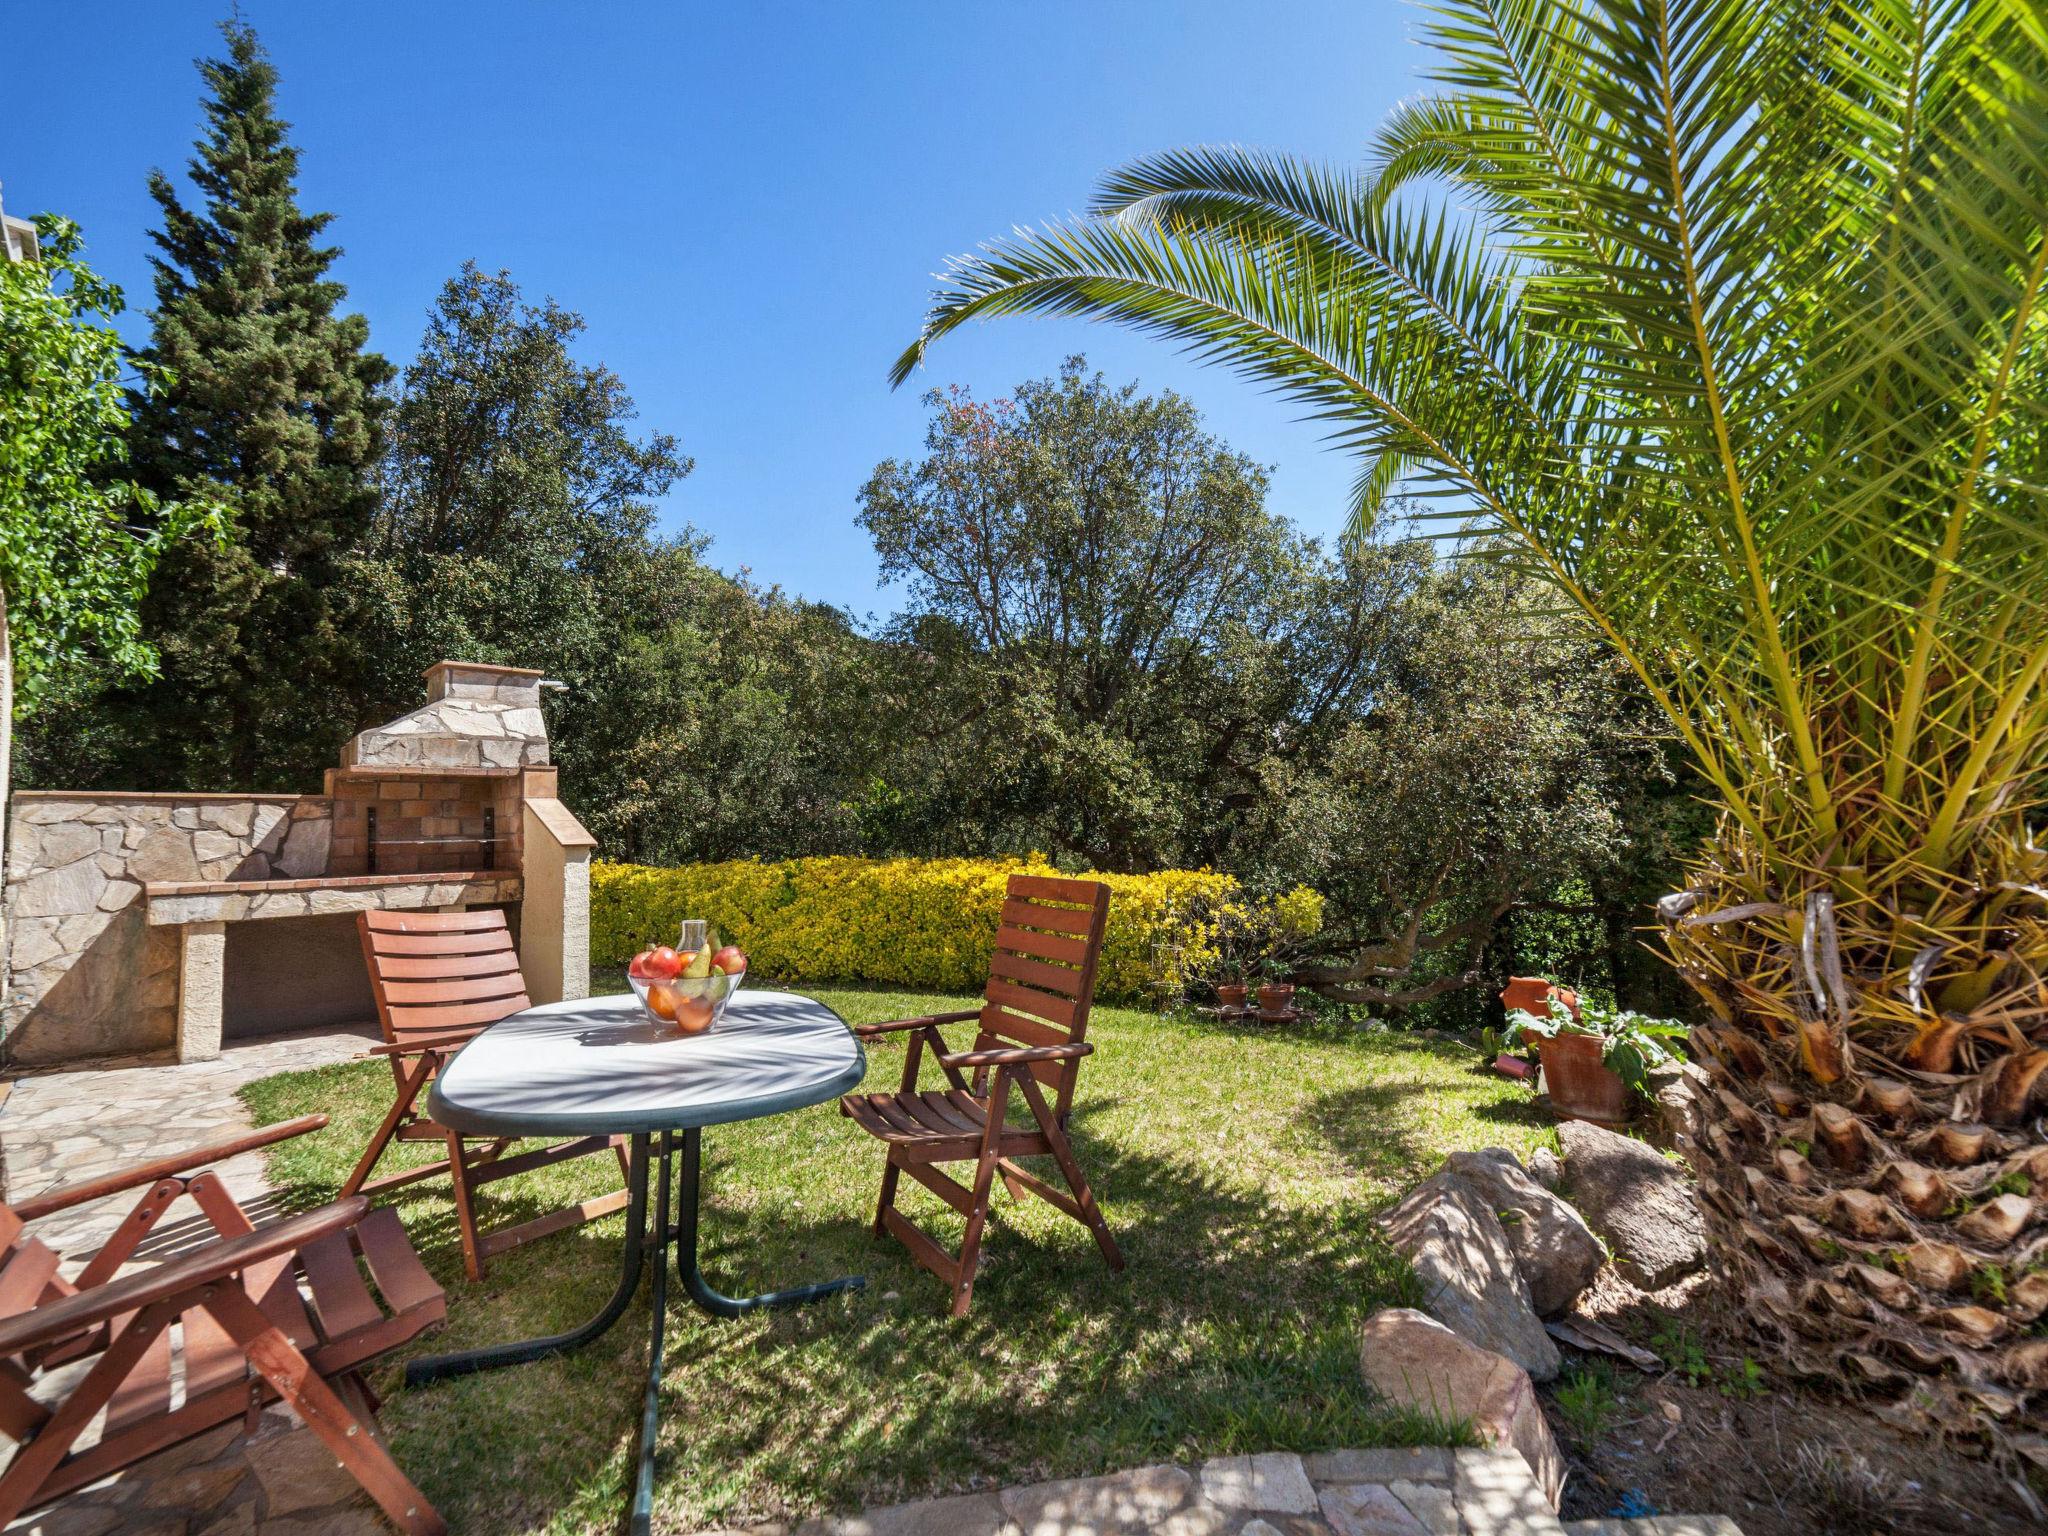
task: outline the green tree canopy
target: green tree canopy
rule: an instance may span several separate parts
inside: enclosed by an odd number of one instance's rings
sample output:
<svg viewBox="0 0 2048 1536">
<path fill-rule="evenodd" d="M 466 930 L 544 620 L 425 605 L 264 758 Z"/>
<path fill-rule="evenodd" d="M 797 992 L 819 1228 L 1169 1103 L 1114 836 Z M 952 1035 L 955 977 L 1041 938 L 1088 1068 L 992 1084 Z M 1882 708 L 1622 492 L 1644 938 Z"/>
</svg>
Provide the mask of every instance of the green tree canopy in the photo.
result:
<svg viewBox="0 0 2048 1536">
<path fill-rule="evenodd" d="M 0 599 L 16 709 L 28 715 L 50 695 L 98 670 L 118 676 L 148 675 L 156 667 L 155 651 L 141 632 L 138 607 L 150 573 L 166 544 L 194 531 L 218 527 L 217 515 L 203 501 L 165 502 L 123 477 L 128 420 L 125 353 L 112 321 L 124 309 L 122 294 L 82 261 L 80 231 L 70 220 L 39 218 L 40 260 L 0 264 Z"/>
<path fill-rule="evenodd" d="M 226 57 L 201 62 L 207 128 L 188 167 L 196 206 L 159 171 L 148 183 L 164 222 L 153 234 L 156 301 L 144 362 L 166 374 L 166 387 L 134 398 L 133 460 L 138 481 L 162 496 L 218 498 L 229 510 L 231 535 L 223 545 L 181 545 L 158 566 L 145 607 L 145 624 L 162 652 L 162 676 L 150 687 L 104 701 L 121 739 L 108 774 L 134 786 L 276 788 L 300 785 L 331 761 L 334 715 L 323 701 L 342 691 L 352 651 L 339 567 L 368 531 L 377 503 L 373 475 L 381 450 L 381 388 L 393 370 L 367 347 L 367 321 L 338 311 L 346 290 L 328 274 L 341 251 L 318 242 L 333 216 L 302 211 L 297 192 L 298 154 L 276 109 L 277 73 L 247 24 L 225 23 Z"/>
</svg>

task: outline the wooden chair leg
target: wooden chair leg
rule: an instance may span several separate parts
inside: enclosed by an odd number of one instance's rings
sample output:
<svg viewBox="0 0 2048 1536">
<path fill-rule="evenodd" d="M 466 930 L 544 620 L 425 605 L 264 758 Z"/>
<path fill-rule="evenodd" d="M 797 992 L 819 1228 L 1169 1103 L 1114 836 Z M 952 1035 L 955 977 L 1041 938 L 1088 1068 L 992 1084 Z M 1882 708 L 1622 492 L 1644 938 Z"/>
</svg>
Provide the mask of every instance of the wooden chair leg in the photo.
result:
<svg viewBox="0 0 2048 1536">
<path fill-rule="evenodd" d="M 452 1131 L 447 1136 L 449 1151 L 449 1170 L 453 1192 L 459 1234 L 463 1250 L 466 1275 L 473 1282 L 480 1282 L 484 1276 L 483 1262 L 476 1220 L 469 1165 L 465 1162 L 460 1137 Z"/>
<path fill-rule="evenodd" d="M 253 1368 L 264 1377 L 399 1528 L 410 1536 L 444 1536 L 447 1525 L 395 1462 L 372 1426 L 363 1423 L 275 1324 L 261 1312 L 240 1285 L 222 1285 L 202 1302 L 206 1309 L 243 1350 Z"/>
<path fill-rule="evenodd" d="M 410 1112 L 419 1092 L 429 1077 L 436 1057 L 430 1052 L 422 1055 L 414 1069 L 397 1088 L 392 1106 L 342 1188 L 339 1197 L 345 1199 L 360 1192 L 398 1129 Z"/>
<path fill-rule="evenodd" d="M 886 1156 L 882 1184 L 872 1230 L 876 1238 L 885 1235 L 887 1224 L 887 1213 L 892 1209 L 900 1175 L 900 1169 L 892 1153 Z"/>
<path fill-rule="evenodd" d="M 998 1069 L 989 1100 L 982 1147 L 977 1161 L 950 1313 L 955 1318 L 964 1318 L 969 1311 L 982 1237 L 1000 1155 L 999 1146 L 1006 1112 L 1007 1090 L 1004 1070 Z"/>
<path fill-rule="evenodd" d="M 1092 1233 L 1105 1260 L 1113 1271 L 1124 1270 L 1125 1262 L 1074 1156 L 1068 1137 L 1048 1107 L 1036 1081 L 1027 1074 L 1022 1081 L 1025 1096 L 1048 1142 L 1053 1156 L 1073 1194 L 1080 1218 Z"/>
</svg>

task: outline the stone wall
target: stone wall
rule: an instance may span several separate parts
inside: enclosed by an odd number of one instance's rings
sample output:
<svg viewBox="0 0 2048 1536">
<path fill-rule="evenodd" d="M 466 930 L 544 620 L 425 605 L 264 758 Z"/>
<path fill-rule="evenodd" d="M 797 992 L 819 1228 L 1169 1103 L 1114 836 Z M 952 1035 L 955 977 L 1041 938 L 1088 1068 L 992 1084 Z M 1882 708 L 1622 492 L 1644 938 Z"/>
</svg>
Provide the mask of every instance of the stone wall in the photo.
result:
<svg viewBox="0 0 2048 1536">
<path fill-rule="evenodd" d="M 24 791 L 12 797 L 4 900 L 7 914 L 6 995 L 0 1006 L 0 1051 L 10 1063 L 25 1065 L 91 1056 L 125 1055 L 163 1049 L 175 1038 L 179 956 L 176 933 L 146 924 L 142 889 L 145 882 L 301 878 L 326 872 L 332 812 L 326 797 L 171 794 L 106 795 Z"/>
</svg>

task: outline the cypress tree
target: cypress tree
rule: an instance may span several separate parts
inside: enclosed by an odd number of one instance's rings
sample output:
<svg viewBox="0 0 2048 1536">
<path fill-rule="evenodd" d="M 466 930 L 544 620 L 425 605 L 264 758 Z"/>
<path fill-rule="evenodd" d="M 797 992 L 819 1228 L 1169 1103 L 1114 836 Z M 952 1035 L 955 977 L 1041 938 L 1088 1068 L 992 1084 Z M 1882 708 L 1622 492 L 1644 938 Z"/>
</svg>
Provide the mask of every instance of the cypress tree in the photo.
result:
<svg viewBox="0 0 2048 1536">
<path fill-rule="evenodd" d="M 160 564 L 144 608 L 144 623 L 163 660 L 159 681 L 106 702 L 123 718 L 125 746 L 112 772 L 132 784 L 200 788 L 298 788 L 327 765 L 353 723 L 335 707 L 346 696 L 352 651 L 346 562 L 372 526 L 388 363 L 369 349 L 366 318 L 337 312 L 347 290 L 327 275 L 341 250 L 316 243 L 334 215 L 302 211 L 297 192 L 298 154 L 276 109 L 277 74 L 250 26 L 224 22 L 227 57 L 201 61 L 206 127 L 188 171 L 199 198 L 190 206 L 160 170 L 149 179 L 164 225 L 153 233 L 156 304 L 145 358 L 172 379 L 156 395 L 135 397 L 133 459 L 138 480 L 166 496 L 211 496 L 227 506 L 233 526 L 223 546 L 182 545 Z"/>
</svg>

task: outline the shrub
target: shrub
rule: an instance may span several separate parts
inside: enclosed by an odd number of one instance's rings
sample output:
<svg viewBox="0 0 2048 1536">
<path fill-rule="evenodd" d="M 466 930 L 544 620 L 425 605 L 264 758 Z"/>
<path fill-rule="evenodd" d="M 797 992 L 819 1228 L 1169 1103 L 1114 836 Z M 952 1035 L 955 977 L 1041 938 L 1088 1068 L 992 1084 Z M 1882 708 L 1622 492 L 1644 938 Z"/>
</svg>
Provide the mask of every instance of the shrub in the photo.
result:
<svg viewBox="0 0 2048 1536">
<path fill-rule="evenodd" d="M 649 943 L 671 942 L 682 917 L 703 917 L 748 952 L 752 966 L 763 975 L 794 982 L 862 981 L 946 991 L 971 991 L 983 984 L 1007 877 L 1016 872 L 1057 873 L 1041 859 L 885 859 L 818 857 L 772 862 L 741 860 L 667 868 L 599 862 L 592 869 L 591 948 L 595 963 L 621 965 Z M 1097 993 L 1105 999 L 1155 998 L 1174 987 L 1172 949 L 1185 934 L 1184 912 L 1237 896 L 1235 878 L 1205 870 L 1166 870 L 1142 875 L 1090 874 L 1113 890 Z M 1292 923 L 1320 920 L 1320 900 L 1300 891 L 1286 898 Z"/>
</svg>

